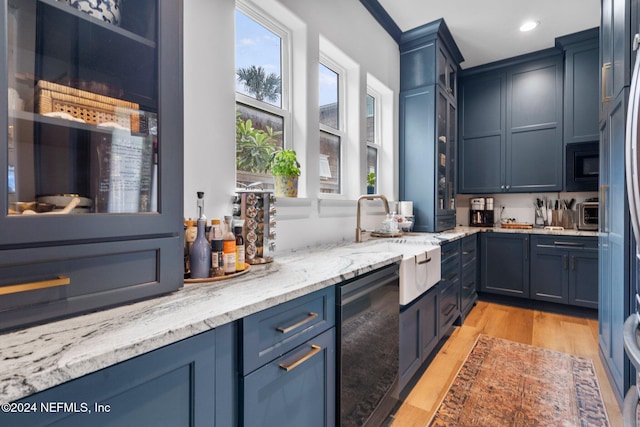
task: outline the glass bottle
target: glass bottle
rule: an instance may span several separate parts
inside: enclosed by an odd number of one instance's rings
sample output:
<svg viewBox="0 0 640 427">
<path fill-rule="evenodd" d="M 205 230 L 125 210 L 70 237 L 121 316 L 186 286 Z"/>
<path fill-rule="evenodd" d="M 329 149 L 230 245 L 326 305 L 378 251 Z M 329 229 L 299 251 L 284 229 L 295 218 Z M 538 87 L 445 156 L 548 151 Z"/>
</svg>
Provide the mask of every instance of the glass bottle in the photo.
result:
<svg viewBox="0 0 640 427">
<path fill-rule="evenodd" d="M 212 250 L 212 254 L 211 256 L 212 260 L 211 264 L 212 270 L 212 276 L 224 276 L 223 251 L 223 238 L 222 227 L 220 219 L 213 219 L 211 222 L 211 229 L 210 238 Z"/>
<path fill-rule="evenodd" d="M 197 233 L 196 238 L 191 247 L 190 252 L 190 260 L 191 278 L 196 279 L 206 278 L 210 277 L 211 263 L 211 247 L 206 235 L 206 217 L 204 213 L 204 192 L 197 192 Z"/>
<path fill-rule="evenodd" d="M 234 223 L 234 227 L 236 239 L 236 272 L 244 271 L 245 267 L 245 246 L 244 239 L 242 233 L 244 222 L 244 220 L 235 220 Z"/>
<path fill-rule="evenodd" d="M 211 262 L 211 247 L 205 235 L 205 220 L 201 219 L 197 219 L 197 235 L 196 239 L 191 247 L 190 254 L 190 268 L 191 272 L 190 277 L 194 279 L 208 278 L 210 276 Z"/>
<path fill-rule="evenodd" d="M 232 274 L 236 272 L 236 240 L 233 232 L 232 223 L 232 216 L 225 216 L 225 225 L 226 227 L 225 232 L 223 235 L 223 247 L 224 269 L 224 274 Z"/>
</svg>

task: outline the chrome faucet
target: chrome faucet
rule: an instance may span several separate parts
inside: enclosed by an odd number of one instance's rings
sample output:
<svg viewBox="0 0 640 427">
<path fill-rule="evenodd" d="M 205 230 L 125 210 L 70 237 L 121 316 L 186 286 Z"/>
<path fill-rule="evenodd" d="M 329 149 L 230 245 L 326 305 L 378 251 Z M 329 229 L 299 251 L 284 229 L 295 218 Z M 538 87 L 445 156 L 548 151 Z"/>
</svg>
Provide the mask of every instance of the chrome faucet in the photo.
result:
<svg viewBox="0 0 640 427">
<path fill-rule="evenodd" d="M 367 195 L 363 195 L 358 198 L 357 203 L 356 235 L 355 240 L 356 243 L 362 242 L 362 232 L 366 231 L 361 228 L 361 200 L 374 200 L 379 199 L 384 202 L 385 209 L 385 213 L 389 215 L 390 211 L 389 206 L 387 198 L 383 195 L 379 194 L 371 194 Z"/>
</svg>

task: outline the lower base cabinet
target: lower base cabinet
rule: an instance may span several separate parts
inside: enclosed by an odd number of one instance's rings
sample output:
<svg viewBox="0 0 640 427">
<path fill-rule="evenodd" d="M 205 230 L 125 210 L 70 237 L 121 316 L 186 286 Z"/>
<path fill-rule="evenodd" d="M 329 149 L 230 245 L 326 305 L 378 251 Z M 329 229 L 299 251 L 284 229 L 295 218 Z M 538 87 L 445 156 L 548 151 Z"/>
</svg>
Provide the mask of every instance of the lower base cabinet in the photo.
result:
<svg viewBox="0 0 640 427">
<path fill-rule="evenodd" d="M 597 237 L 531 236 L 531 298 L 539 300 L 592 308 L 598 308 L 598 242 Z"/>
<path fill-rule="evenodd" d="M 477 266 L 478 254 L 478 239 L 476 233 L 462 239 L 461 246 L 461 257 L 460 266 L 461 270 L 460 297 L 460 309 L 463 320 L 478 300 L 477 290 L 478 284 L 478 270 Z"/>
<path fill-rule="evenodd" d="M 529 298 L 529 234 L 523 234 L 499 233 L 490 232 L 482 234 L 480 238 L 481 246 L 481 291 L 491 293 L 525 298 Z"/>
<path fill-rule="evenodd" d="M 24 426 L 158 426 L 176 427 L 207 426 L 230 426 L 236 424 L 235 374 L 236 370 L 236 334 L 234 324 L 228 324 L 214 330 L 200 334 L 22 399 L 19 403 L 36 411 L 13 413 L 0 412 L 0 423 L 3 427 Z"/>
<path fill-rule="evenodd" d="M 335 425 L 335 395 L 336 361 L 335 348 L 336 336 L 334 327 L 279 358 L 244 377 L 241 385 L 242 393 L 243 419 L 242 426 L 296 426 L 323 427 Z"/>
<path fill-rule="evenodd" d="M 406 307 L 400 312 L 399 363 L 399 391 L 404 388 L 438 344 L 438 319 L 437 300 L 438 290 L 435 286 L 410 305 Z"/>
<path fill-rule="evenodd" d="M 251 427 L 292 426 L 329 427 L 336 424 L 336 364 L 335 287 L 329 287 L 253 314 L 239 321 L 240 363 L 239 371 L 240 394 L 240 426 Z"/>
</svg>

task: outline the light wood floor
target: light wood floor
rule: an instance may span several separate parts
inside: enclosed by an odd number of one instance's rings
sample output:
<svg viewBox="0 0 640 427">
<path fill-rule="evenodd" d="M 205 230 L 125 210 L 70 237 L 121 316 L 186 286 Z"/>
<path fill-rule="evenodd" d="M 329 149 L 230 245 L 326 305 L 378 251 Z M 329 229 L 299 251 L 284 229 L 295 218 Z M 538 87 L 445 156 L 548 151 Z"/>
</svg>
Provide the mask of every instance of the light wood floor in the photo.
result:
<svg viewBox="0 0 640 427">
<path fill-rule="evenodd" d="M 621 412 L 598 354 L 598 325 L 596 320 L 549 313 L 484 302 L 479 302 L 468 315 L 462 327 L 456 327 L 452 335 L 440 350 L 395 415 L 392 427 L 426 426 L 472 347 L 480 333 L 581 356 L 592 359 L 594 363 L 611 426 L 619 426 L 623 425 Z"/>
</svg>

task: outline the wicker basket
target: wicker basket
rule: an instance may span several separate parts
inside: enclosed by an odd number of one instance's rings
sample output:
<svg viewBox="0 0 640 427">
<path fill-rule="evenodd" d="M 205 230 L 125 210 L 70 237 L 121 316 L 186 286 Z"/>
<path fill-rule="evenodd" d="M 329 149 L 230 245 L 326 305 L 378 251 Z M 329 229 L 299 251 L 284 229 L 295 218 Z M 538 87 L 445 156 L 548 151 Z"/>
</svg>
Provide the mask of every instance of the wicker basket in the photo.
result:
<svg viewBox="0 0 640 427">
<path fill-rule="evenodd" d="M 140 132 L 140 113 L 138 104 L 89 92 L 41 80 L 36 84 L 35 109 L 36 113 L 44 114 L 52 112 L 64 112 L 87 123 L 96 125 L 108 122 L 114 122 L 129 129 L 133 132 Z"/>
</svg>

